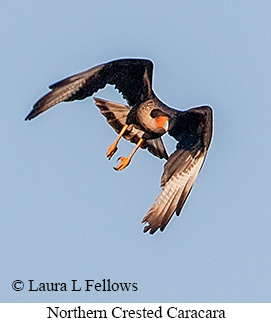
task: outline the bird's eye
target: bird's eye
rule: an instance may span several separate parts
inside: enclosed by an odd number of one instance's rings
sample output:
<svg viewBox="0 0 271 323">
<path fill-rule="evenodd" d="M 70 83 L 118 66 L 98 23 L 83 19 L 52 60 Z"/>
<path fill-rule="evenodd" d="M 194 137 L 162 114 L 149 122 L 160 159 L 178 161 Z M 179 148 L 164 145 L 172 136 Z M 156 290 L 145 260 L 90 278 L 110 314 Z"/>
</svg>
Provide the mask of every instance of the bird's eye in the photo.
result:
<svg viewBox="0 0 271 323">
<path fill-rule="evenodd" d="M 153 109 L 150 114 L 150 115 L 152 118 L 156 118 L 160 116 L 164 116 L 164 113 L 159 109 Z"/>
</svg>

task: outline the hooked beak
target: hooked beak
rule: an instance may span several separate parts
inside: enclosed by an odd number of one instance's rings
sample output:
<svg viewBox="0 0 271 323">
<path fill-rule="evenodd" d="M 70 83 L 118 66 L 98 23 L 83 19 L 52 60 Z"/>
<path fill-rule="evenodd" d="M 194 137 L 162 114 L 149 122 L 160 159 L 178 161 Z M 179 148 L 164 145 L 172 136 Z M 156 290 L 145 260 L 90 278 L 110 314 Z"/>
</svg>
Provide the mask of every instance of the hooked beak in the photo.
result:
<svg viewBox="0 0 271 323">
<path fill-rule="evenodd" d="M 163 128 L 165 131 L 166 133 L 168 131 L 169 127 L 169 120 L 167 119 L 164 124 L 163 127 Z"/>
</svg>

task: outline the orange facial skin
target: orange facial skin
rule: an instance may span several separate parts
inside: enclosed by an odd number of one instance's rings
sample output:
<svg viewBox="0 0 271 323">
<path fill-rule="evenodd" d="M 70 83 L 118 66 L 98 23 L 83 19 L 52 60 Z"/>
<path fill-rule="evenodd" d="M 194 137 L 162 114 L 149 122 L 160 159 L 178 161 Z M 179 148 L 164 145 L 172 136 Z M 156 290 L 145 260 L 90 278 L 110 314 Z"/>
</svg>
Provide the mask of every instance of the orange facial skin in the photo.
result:
<svg viewBox="0 0 271 323">
<path fill-rule="evenodd" d="M 156 124 L 157 127 L 159 128 L 163 128 L 165 123 L 168 121 L 168 117 L 166 116 L 159 116 L 155 118 Z"/>
</svg>

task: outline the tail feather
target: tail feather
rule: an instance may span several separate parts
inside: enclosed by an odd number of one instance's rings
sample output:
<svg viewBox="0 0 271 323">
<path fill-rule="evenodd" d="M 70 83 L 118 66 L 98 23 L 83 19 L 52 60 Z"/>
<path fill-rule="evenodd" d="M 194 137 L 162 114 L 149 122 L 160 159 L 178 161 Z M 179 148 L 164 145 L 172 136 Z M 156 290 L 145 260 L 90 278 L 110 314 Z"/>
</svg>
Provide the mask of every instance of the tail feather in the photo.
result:
<svg viewBox="0 0 271 323">
<path fill-rule="evenodd" d="M 115 103 L 98 98 L 94 98 L 96 106 L 100 109 L 100 112 L 104 115 L 108 122 L 114 129 L 118 134 L 125 124 L 127 116 L 130 111 L 130 107 L 122 104 Z M 142 143 L 141 148 L 146 149 L 146 148 L 154 155 L 161 159 L 163 158 L 168 159 L 168 156 L 161 138 L 157 138 L 159 139 L 148 140 Z M 131 125 L 130 125 L 126 131 L 123 137 L 127 140 L 133 143 L 137 143 L 144 133 L 143 131 L 138 129 Z"/>
</svg>

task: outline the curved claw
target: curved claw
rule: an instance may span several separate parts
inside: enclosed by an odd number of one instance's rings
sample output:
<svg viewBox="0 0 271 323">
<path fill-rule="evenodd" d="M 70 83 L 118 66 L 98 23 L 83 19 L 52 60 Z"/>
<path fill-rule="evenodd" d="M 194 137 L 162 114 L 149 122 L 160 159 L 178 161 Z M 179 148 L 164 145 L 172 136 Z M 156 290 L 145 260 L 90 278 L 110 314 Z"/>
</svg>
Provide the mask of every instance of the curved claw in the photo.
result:
<svg viewBox="0 0 271 323">
<path fill-rule="evenodd" d="M 115 153 L 117 150 L 118 149 L 116 144 L 113 143 L 108 149 L 106 155 L 108 158 L 108 159 L 112 159 L 111 158 Z"/>
<path fill-rule="evenodd" d="M 128 166 L 130 162 L 130 158 L 129 157 L 127 158 L 123 157 L 119 157 L 118 160 L 118 161 L 121 160 L 121 162 L 115 167 L 113 168 L 117 171 L 120 171 L 127 167 Z"/>
</svg>

